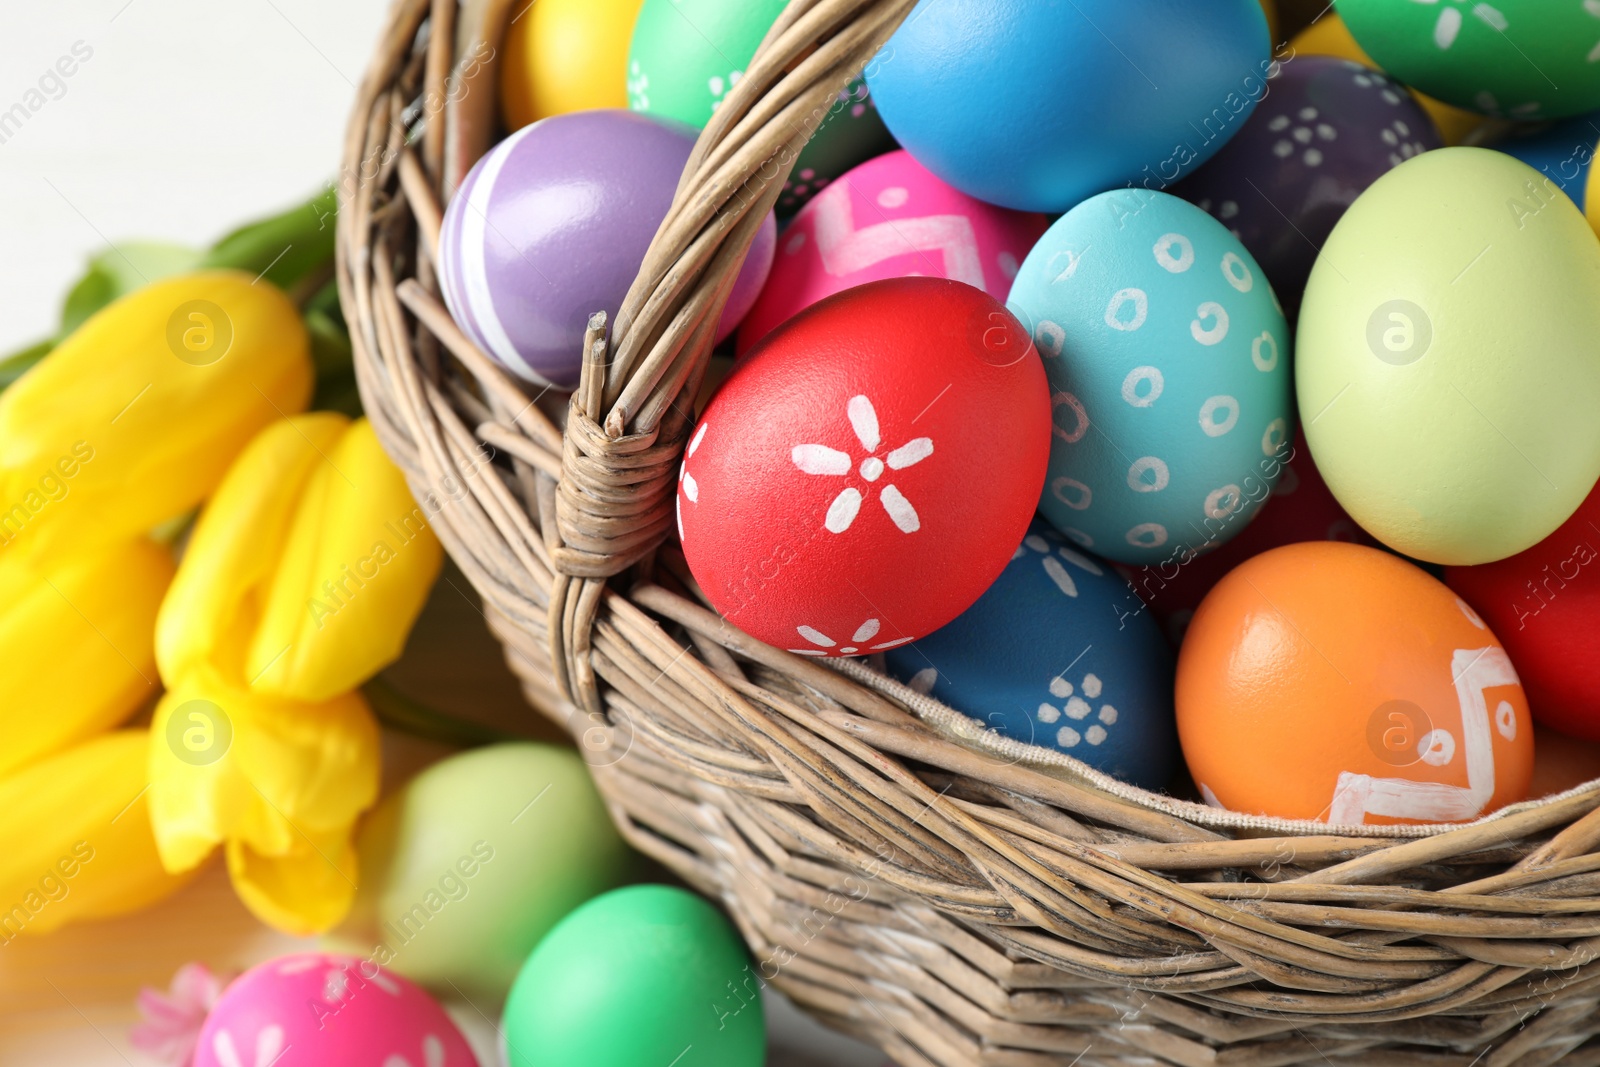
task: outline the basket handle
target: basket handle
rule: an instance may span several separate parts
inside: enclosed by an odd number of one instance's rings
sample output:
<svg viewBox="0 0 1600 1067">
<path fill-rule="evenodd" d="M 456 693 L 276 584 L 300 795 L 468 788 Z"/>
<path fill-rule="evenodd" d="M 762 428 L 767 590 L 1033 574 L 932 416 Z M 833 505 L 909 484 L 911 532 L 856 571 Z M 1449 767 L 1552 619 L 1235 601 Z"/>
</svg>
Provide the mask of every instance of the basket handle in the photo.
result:
<svg viewBox="0 0 1600 1067">
<path fill-rule="evenodd" d="M 603 582 L 648 556 L 672 529 L 677 466 L 694 414 L 693 403 L 709 359 L 716 324 L 756 232 L 775 203 L 801 150 L 817 130 L 847 84 L 860 73 L 914 6 L 915 0 L 792 0 L 767 34 L 749 67 L 700 134 L 672 202 L 605 342 L 605 315 L 590 318 L 579 385 L 570 402 L 555 512 L 559 544 L 551 551 L 555 572 L 548 617 L 552 667 L 563 694 L 591 712 L 601 708 L 589 659 L 591 629 L 601 608 Z"/>
</svg>

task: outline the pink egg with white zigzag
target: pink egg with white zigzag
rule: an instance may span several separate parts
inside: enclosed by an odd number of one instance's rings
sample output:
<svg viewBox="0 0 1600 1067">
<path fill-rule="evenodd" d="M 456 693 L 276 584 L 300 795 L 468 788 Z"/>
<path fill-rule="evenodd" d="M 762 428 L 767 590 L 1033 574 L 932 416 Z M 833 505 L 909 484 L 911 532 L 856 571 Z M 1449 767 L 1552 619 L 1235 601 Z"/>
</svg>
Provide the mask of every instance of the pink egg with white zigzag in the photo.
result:
<svg viewBox="0 0 1600 1067">
<path fill-rule="evenodd" d="M 478 1067 L 478 1062 L 462 1034 L 437 1003 L 419 987 L 363 958 L 321 953 L 304 953 L 275 958 L 250 969 L 230 984 L 204 1022 L 192 1067 Z"/>
<path fill-rule="evenodd" d="M 905 151 L 894 151 L 870 160 L 846 172 L 808 203 L 782 233 L 767 283 L 740 327 L 736 345 L 741 355 L 775 327 L 825 297 L 868 282 L 907 276 L 943 277 L 978 287 L 1003 304 L 1022 260 L 1049 225 L 1044 215 L 1005 209 L 962 194 L 929 172 Z"/>
</svg>

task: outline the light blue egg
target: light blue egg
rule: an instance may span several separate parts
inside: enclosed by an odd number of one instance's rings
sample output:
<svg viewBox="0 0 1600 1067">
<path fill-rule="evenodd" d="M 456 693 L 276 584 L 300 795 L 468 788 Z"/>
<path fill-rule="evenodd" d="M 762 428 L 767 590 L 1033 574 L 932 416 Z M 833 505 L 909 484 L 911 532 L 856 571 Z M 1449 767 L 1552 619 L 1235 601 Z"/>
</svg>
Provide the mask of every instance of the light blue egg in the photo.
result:
<svg viewBox="0 0 1600 1067">
<path fill-rule="evenodd" d="M 922 0 L 865 71 L 880 114 L 895 137 L 922 165 L 953 187 L 980 199 L 1021 211 L 1062 212 L 1093 193 L 1129 184 L 1160 189 L 1197 167 L 1238 131 L 1263 95 L 1274 64 L 1265 14 L 1256 0 Z"/>
<path fill-rule="evenodd" d="M 1092 197 L 1056 221 L 1030 252 L 1012 286 L 1008 306 L 1031 331 L 1043 358 L 1053 394 L 1054 436 L 1041 511 L 1066 537 L 1106 558 L 1133 564 L 1184 563 L 1240 532 L 1272 489 L 1293 433 L 1291 334 L 1264 273 L 1238 239 L 1206 212 L 1169 194 L 1126 188 Z"/>
<path fill-rule="evenodd" d="M 998 579 L 975 604 L 949 624 L 913 644 L 890 650 L 885 656 L 890 674 L 1008 736 L 1064 752 L 1120 779 L 1145 788 L 1160 789 L 1168 783 L 1178 761 L 1173 705 L 1173 654 L 1151 614 L 1111 566 L 1074 549 L 1044 521 L 1037 520 Z"/>
</svg>

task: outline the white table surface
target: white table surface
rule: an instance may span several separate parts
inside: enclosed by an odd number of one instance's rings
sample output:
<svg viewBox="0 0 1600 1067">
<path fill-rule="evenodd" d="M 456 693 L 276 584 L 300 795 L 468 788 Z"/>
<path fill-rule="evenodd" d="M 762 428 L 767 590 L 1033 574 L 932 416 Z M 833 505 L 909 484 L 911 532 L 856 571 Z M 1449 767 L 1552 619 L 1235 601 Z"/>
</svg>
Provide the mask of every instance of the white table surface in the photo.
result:
<svg viewBox="0 0 1600 1067">
<path fill-rule="evenodd" d="M 335 171 L 347 111 L 388 4 L 383 0 L 71 0 L 10 5 L 0 43 L 0 112 L 44 100 L 17 129 L 0 132 L 0 353 L 52 333 L 63 293 L 100 248 L 133 239 L 205 245 L 240 222 L 290 205 L 320 190 Z M 148 1062 L 126 1044 L 135 994 L 142 983 L 165 983 L 179 964 L 197 958 L 219 968 L 237 968 L 297 946 L 253 922 L 231 894 L 225 875 L 214 868 L 198 882 L 150 912 L 13 943 L 0 957 L 0 1064 L 70 1063 L 76 1067 L 143 1067 Z M 486 631 L 457 603 L 434 633 L 468 634 L 464 645 L 409 665 L 419 687 L 474 688 L 477 707 L 498 701 L 506 714 L 517 714 L 515 692 Z M 882 1055 L 817 1028 L 783 1003 L 769 1007 L 773 1067 L 878 1067 Z M 492 1006 L 483 1014 L 469 1004 L 449 1006 L 492 1065 Z M 89 56 L 58 84 L 46 74 L 75 48 Z"/>
</svg>

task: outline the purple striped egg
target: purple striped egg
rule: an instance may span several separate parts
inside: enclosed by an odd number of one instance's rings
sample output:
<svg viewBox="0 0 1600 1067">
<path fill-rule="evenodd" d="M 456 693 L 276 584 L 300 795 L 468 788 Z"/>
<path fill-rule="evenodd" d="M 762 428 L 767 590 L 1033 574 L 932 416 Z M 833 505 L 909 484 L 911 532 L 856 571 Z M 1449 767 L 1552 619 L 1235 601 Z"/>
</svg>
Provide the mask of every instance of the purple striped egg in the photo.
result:
<svg viewBox="0 0 1600 1067">
<path fill-rule="evenodd" d="M 589 315 L 601 309 L 615 315 L 670 204 L 695 140 L 689 128 L 618 108 L 561 114 L 524 127 L 490 150 L 471 170 L 446 209 L 439 243 L 440 279 L 446 303 L 457 324 L 484 352 L 514 374 L 531 382 L 570 389 L 580 377 L 582 338 Z M 734 286 L 717 331 L 717 341 L 729 335 L 754 302 L 770 269 L 776 242 L 775 220 L 768 214 Z"/>
</svg>

